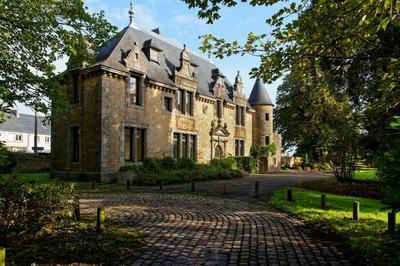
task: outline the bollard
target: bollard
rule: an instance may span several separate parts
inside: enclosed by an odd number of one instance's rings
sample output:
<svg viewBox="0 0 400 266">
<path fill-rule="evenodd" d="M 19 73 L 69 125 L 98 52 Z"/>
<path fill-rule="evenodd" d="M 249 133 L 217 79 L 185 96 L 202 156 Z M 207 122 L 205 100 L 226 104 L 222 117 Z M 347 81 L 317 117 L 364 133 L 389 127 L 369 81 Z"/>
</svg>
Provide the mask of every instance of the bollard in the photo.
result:
<svg viewBox="0 0 400 266">
<path fill-rule="evenodd" d="M 353 203 L 353 219 L 354 221 L 358 221 L 359 219 L 359 210 L 360 206 L 359 202 L 355 201 Z"/>
<path fill-rule="evenodd" d="M 195 183 L 193 180 L 191 183 L 191 191 L 194 192 L 195 192 Z"/>
<path fill-rule="evenodd" d="M 228 194 L 228 188 L 227 183 L 223 183 L 223 194 L 226 194 L 224 195 Z"/>
<path fill-rule="evenodd" d="M 326 194 L 322 194 L 321 197 L 321 209 L 326 209 Z"/>
<path fill-rule="evenodd" d="M 163 189 L 163 185 L 164 187 L 163 182 L 163 180 L 161 180 L 160 185 L 160 191 L 164 190 Z"/>
<path fill-rule="evenodd" d="M 95 183 L 96 182 L 92 181 L 92 190 L 95 190 Z"/>
<path fill-rule="evenodd" d="M 131 189 L 130 188 L 130 180 L 127 180 L 126 185 L 127 190 Z"/>
<path fill-rule="evenodd" d="M 105 229 L 105 208 L 97 208 L 97 220 L 96 229 L 97 233 L 103 233 Z"/>
<path fill-rule="evenodd" d="M 77 195 L 74 200 L 75 201 L 74 204 L 74 215 L 75 221 L 79 221 L 80 219 L 80 205 L 79 198 Z"/>
<path fill-rule="evenodd" d="M 6 249 L 2 247 L 0 247 L 0 266 L 5 266 L 6 258 Z"/>
<path fill-rule="evenodd" d="M 255 196 L 257 199 L 260 195 L 259 194 L 259 190 L 260 182 L 259 181 L 255 181 Z"/>
<path fill-rule="evenodd" d="M 396 210 L 394 209 L 390 212 L 388 212 L 388 229 L 389 233 L 395 233 L 396 229 Z"/>
<path fill-rule="evenodd" d="M 292 193 L 292 189 L 288 189 L 287 192 L 287 201 L 293 201 Z"/>
</svg>

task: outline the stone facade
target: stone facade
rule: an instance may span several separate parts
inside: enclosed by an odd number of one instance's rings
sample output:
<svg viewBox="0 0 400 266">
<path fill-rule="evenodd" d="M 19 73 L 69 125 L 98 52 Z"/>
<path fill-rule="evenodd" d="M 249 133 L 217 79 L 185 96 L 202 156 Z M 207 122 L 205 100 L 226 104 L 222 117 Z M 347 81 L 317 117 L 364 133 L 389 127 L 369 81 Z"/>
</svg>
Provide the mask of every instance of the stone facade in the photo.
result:
<svg viewBox="0 0 400 266">
<path fill-rule="evenodd" d="M 280 137 L 272 132 L 272 104 L 251 106 L 243 94 L 243 86 L 239 73 L 233 86 L 220 71 L 208 60 L 172 43 L 155 32 L 149 31 L 131 25 L 125 29 L 100 52 L 94 65 L 86 66 L 70 67 L 65 75 L 64 87 L 75 103 L 67 114 L 53 112 L 51 174 L 64 178 L 94 179 L 105 181 L 112 179 L 123 165 L 142 160 L 143 156 L 154 157 L 191 157 L 199 163 L 205 163 L 214 158 L 223 158 L 229 156 L 249 156 L 251 143 L 261 143 L 267 134 L 270 140 L 278 145 L 280 151 Z M 273 158 L 279 158 L 279 163 L 270 158 L 268 170 L 276 170 L 280 164 L 280 153 Z M 261 121 L 266 112 L 270 112 L 270 121 Z"/>
</svg>

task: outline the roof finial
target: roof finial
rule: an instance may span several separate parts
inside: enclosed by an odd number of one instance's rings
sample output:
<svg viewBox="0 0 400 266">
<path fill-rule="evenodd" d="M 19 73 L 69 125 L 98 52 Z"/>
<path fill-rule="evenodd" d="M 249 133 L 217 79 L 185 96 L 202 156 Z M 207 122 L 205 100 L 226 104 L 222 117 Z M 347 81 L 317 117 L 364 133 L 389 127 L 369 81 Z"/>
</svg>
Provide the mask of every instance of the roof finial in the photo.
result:
<svg viewBox="0 0 400 266">
<path fill-rule="evenodd" d="M 129 15 L 130 21 L 130 26 L 133 25 L 134 21 L 135 12 L 133 2 L 132 0 L 130 3 Z"/>
</svg>

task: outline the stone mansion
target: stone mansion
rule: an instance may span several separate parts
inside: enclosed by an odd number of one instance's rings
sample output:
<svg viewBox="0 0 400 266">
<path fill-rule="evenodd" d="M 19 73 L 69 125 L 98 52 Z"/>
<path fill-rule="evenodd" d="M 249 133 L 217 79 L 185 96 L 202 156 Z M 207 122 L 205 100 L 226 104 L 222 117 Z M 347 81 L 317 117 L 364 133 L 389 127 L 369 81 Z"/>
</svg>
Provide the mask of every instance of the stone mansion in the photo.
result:
<svg viewBox="0 0 400 266">
<path fill-rule="evenodd" d="M 51 175 L 65 178 L 94 179 L 104 181 L 110 180 L 123 165 L 142 161 L 144 157 L 188 157 L 200 163 L 205 163 L 214 158 L 223 158 L 229 156 L 249 156 L 250 148 L 253 143 L 264 144 L 275 143 L 278 148 L 277 154 L 269 158 L 265 171 L 273 171 L 280 168 L 281 135 L 273 133 L 273 106 L 263 82 L 256 80 L 249 99 L 244 96 L 242 80 L 238 72 L 233 85 L 218 67 L 205 58 L 190 51 L 186 46 L 182 46 L 170 41 L 161 35 L 158 29 L 150 31 L 141 28 L 134 23 L 131 16 L 131 24 L 110 40 L 99 52 L 94 64 L 75 66 L 70 63 L 64 75 L 64 86 L 70 96 L 71 108 L 67 113 L 53 114 L 51 168 Z"/>
</svg>

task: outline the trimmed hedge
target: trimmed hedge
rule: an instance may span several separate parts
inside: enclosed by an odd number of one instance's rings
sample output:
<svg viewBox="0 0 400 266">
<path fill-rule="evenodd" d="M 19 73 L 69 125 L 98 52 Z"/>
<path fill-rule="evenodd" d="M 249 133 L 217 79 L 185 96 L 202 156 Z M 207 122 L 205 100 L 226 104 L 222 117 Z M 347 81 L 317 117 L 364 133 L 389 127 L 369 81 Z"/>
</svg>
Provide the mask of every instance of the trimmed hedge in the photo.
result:
<svg viewBox="0 0 400 266">
<path fill-rule="evenodd" d="M 234 157 L 234 159 L 236 162 L 236 164 L 237 168 L 242 169 L 247 172 L 251 173 L 255 173 L 257 171 L 258 167 L 258 159 L 251 157 Z"/>
<path fill-rule="evenodd" d="M 161 159 L 146 158 L 142 164 L 133 164 L 121 167 L 120 172 L 132 172 L 132 178 L 131 180 L 134 185 L 145 186 L 152 186 L 159 185 L 162 181 L 165 185 L 185 183 L 194 181 L 211 180 L 239 178 L 243 176 L 242 172 L 235 168 L 235 161 L 230 158 L 219 160 L 214 160 L 209 164 L 196 164 L 191 160 L 186 158 L 175 160 L 169 157 Z"/>
</svg>

